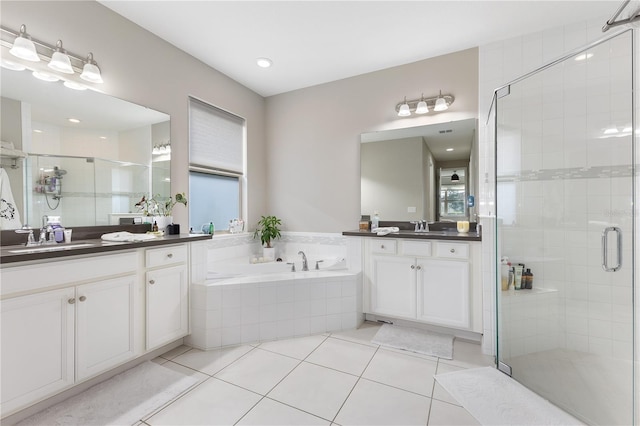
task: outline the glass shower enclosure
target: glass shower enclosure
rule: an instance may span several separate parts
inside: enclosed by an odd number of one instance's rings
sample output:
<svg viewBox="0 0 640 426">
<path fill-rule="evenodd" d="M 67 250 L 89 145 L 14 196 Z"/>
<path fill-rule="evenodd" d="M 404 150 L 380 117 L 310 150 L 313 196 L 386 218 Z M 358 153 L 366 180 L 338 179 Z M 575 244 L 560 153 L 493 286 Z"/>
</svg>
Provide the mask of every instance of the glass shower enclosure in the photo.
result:
<svg viewBox="0 0 640 426">
<path fill-rule="evenodd" d="M 634 165 L 633 32 L 629 30 L 592 44 L 496 90 L 491 118 L 495 119 L 496 185 L 497 329 L 497 352 L 498 368 L 532 390 L 587 424 L 600 425 L 628 425 L 634 423 L 634 403 L 640 396 L 634 384 L 634 320 L 634 215 Z"/>
</svg>

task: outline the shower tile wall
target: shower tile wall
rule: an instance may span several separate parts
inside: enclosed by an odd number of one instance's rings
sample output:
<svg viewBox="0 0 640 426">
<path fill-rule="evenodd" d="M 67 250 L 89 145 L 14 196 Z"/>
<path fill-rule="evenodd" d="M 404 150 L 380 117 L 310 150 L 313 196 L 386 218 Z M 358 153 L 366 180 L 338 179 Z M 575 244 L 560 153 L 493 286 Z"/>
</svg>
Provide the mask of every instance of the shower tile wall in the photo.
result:
<svg viewBox="0 0 640 426">
<path fill-rule="evenodd" d="M 599 242 L 600 228 L 589 229 L 589 237 L 581 237 L 578 229 L 586 229 L 588 221 L 630 222 L 630 204 L 628 199 L 615 197 L 615 190 L 625 191 L 614 180 L 603 183 L 595 179 L 587 179 L 584 174 L 612 173 L 615 171 L 593 167 L 614 164 L 619 151 L 615 148 L 623 139 L 591 139 L 585 144 L 586 137 L 629 110 L 629 101 L 619 101 L 614 87 L 608 87 L 609 73 L 617 73 L 620 61 L 629 61 L 614 47 L 611 52 L 606 52 L 607 61 L 589 59 L 589 67 L 577 62 L 528 80 L 519 95 L 528 97 L 524 104 L 514 98 L 509 100 L 510 109 L 502 112 L 507 120 L 516 124 L 509 149 L 498 154 L 512 159 L 514 169 L 530 171 L 528 175 L 514 177 L 508 184 L 512 192 L 513 208 L 507 220 L 516 220 L 520 229 L 527 229 L 524 235 L 519 231 L 518 241 L 511 244 L 509 234 L 502 235 L 512 257 L 524 256 L 541 260 L 528 263 L 535 275 L 535 285 L 556 290 L 557 306 L 567 306 L 556 313 L 566 319 L 566 326 L 548 328 L 553 311 L 540 314 L 526 346 L 530 349 L 545 349 L 552 344 L 604 354 L 629 357 L 618 338 L 631 335 L 624 327 L 631 327 L 630 308 L 622 308 L 621 302 L 630 298 L 629 277 L 618 278 L 612 287 L 605 286 L 607 280 L 600 267 Z M 479 55 L 480 157 L 480 214 L 488 218 L 494 215 L 494 165 L 493 136 L 486 124 L 494 89 L 561 56 L 570 51 L 602 37 L 601 28 L 608 16 L 597 19 L 503 41 L 480 47 Z M 495 347 L 495 326 L 485 311 L 483 352 L 491 354 Z M 485 301 L 490 293 L 495 301 L 494 274 L 486 267 L 483 278 Z M 483 242 L 486 266 L 493 249 L 493 234 L 485 232 Z M 613 205 L 603 212 L 597 197 L 608 196 L 610 191 L 614 191 Z M 548 175 L 539 175 L 540 169 L 550 173 L 575 173 L 559 181 Z M 566 274 L 551 261 L 542 261 L 552 256 L 568 266 Z M 538 339 L 541 343 L 533 345 L 534 336 L 547 335 L 552 337 Z M 589 90 L 578 90 L 577 85 L 587 81 Z M 596 201 L 587 206 L 587 195 L 596 195 Z M 560 149 L 568 149 L 571 155 L 558 155 Z M 612 116 L 601 116 L 612 107 Z M 491 316 L 495 318 L 495 306 L 490 306 Z M 580 170 L 588 164 L 592 167 L 588 170 Z M 631 253 L 624 253 L 625 259 L 630 259 Z M 576 223 L 564 223 L 565 219 L 570 219 Z"/>
</svg>

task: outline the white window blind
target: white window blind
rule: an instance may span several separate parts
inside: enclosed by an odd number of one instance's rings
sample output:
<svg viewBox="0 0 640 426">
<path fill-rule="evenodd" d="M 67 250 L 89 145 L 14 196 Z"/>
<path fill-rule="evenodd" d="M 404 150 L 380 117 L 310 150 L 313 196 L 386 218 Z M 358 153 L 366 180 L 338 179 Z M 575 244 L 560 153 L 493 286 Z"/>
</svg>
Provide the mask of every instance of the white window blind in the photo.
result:
<svg viewBox="0 0 640 426">
<path fill-rule="evenodd" d="M 243 174 L 243 157 L 244 119 L 219 109 L 193 98 L 189 98 L 190 105 L 189 128 L 190 165 L 210 168 L 216 170 Z"/>
</svg>

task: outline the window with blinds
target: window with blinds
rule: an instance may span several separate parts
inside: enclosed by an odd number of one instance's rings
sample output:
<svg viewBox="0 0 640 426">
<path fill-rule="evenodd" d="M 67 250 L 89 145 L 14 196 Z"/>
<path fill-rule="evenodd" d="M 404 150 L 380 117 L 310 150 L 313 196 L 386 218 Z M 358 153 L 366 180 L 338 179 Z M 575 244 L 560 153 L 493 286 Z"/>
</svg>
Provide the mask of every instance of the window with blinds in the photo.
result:
<svg viewBox="0 0 640 426">
<path fill-rule="evenodd" d="M 216 231 L 226 231 L 231 220 L 241 218 L 242 180 L 244 170 L 245 120 L 242 118 L 193 98 L 189 98 L 189 193 L 189 214 L 190 226 L 194 232 L 208 232 L 210 223 L 213 222 Z"/>
</svg>

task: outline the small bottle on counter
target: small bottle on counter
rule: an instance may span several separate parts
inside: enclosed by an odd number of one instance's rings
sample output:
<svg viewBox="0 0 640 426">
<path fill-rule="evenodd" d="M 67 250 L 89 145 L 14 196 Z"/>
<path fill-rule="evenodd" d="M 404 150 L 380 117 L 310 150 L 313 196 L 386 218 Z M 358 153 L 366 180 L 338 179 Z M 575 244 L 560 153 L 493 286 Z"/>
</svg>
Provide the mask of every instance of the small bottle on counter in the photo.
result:
<svg viewBox="0 0 640 426">
<path fill-rule="evenodd" d="M 360 220 L 359 223 L 359 231 L 362 232 L 368 232 L 369 230 L 370 216 L 368 215 L 362 215 Z"/>
<path fill-rule="evenodd" d="M 531 268 L 527 268 L 527 269 L 523 274 L 523 284 L 524 284 L 523 288 L 526 289 L 532 289 L 533 287 L 533 278 L 534 278 L 533 274 L 530 269 Z"/>
<path fill-rule="evenodd" d="M 158 232 L 159 228 L 158 229 L 157 221 L 154 221 L 153 225 L 152 226 L 152 232 Z"/>
<path fill-rule="evenodd" d="M 372 221 L 371 227 L 371 231 L 375 231 L 379 226 L 379 216 L 377 210 L 374 214 Z"/>
</svg>

